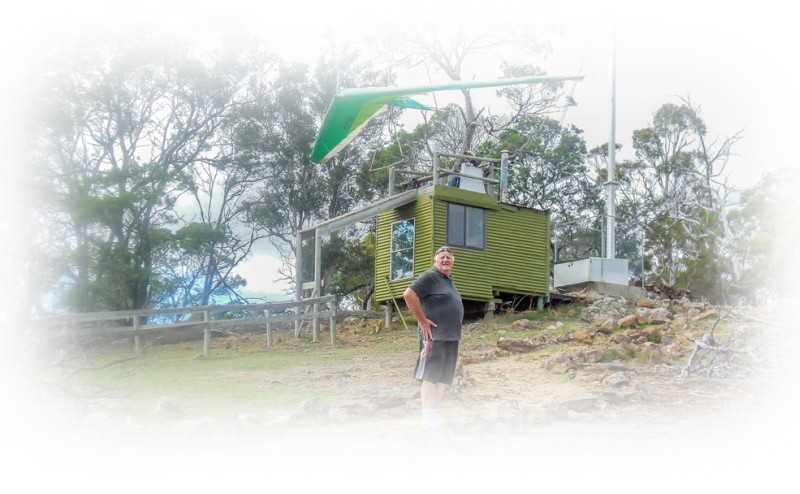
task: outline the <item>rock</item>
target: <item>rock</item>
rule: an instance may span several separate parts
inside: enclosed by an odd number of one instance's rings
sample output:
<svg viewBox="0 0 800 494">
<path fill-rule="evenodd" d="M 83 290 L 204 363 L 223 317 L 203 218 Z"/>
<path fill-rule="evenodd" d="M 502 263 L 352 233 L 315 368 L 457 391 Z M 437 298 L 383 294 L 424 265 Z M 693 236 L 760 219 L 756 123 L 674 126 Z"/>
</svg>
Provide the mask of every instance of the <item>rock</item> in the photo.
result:
<svg viewBox="0 0 800 494">
<path fill-rule="evenodd" d="M 695 315 L 691 317 L 691 320 L 696 322 L 707 318 L 713 316 L 718 316 L 719 312 L 717 309 L 711 309 L 704 312 Z"/>
<path fill-rule="evenodd" d="M 525 417 L 525 421 L 530 424 L 542 424 L 551 421 L 553 417 L 547 411 L 540 407 L 527 407 L 523 410 Z"/>
<path fill-rule="evenodd" d="M 603 354 L 601 350 L 597 349 L 593 349 L 584 352 L 584 358 L 587 363 L 597 363 L 602 360 Z"/>
<path fill-rule="evenodd" d="M 603 330 L 608 332 L 612 331 L 617 328 L 617 326 L 613 318 L 608 318 L 604 320 L 600 324 L 599 328 Z"/>
<path fill-rule="evenodd" d="M 480 323 L 472 323 L 466 328 L 471 332 L 484 332 L 486 331 L 486 327 L 484 324 Z"/>
<path fill-rule="evenodd" d="M 564 343 L 575 340 L 575 335 L 572 333 L 561 333 L 555 337 L 555 341 L 558 343 Z"/>
<path fill-rule="evenodd" d="M 602 381 L 602 385 L 609 387 L 617 388 L 630 385 L 631 382 L 629 377 L 623 372 L 617 372 L 606 377 Z"/>
<path fill-rule="evenodd" d="M 595 407 L 597 400 L 597 396 L 587 394 L 585 395 L 578 395 L 567 399 L 559 403 L 558 407 L 573 412 L 586 412 Z"/>
<path fill-rule="evenodd" d="M 183 415 L 177 404 L 171 399 L 167 397 L 160 397 L 157 402 L 152 412 L 156 416 L 163 419 L 175 419 L 179 418 Z"/>
<path fill-rule="evenodd" d="M 521 331 L 526 331 L 535 329 L 532 321 L 525 319 L 521 319 L 513 322 L 511 326 L 514 330 Z"/>
<path fill-rule="evenodd" d="M 623 345 L 631 342 L 631 338 L 625 334 L 619 333 L 611 335 L 611 341 L 615 343 Z"/>
<path fill-rule="evenodd" d="M 526 353 L 537 349 L 542 345 L 530 339 L 510 339 L 502 338 L 497 341 L 497 346 L 503 350 L 513 353 Z"/>
<path fill-rule="evenodd" d="M 517 401 L 515 400 L 507 400 L 499 405 L 496 414 L 497 420 L 509 424 L 518 425 L 525 422 L 525 416 Z"/>
<path fill-rule="evenodd" d="M 550 359 L 542 364 L 544 368 L 558 374 L 565 374 L 580 367 L 583 362 L 583 354 L 577 355 L 571 355 L 563 354 Z"/>
<path fill-rule="evenodd" d="M 665 357 L 658 345 L 648 340 L 643 346 L 645 351 L 649 357 L 649 363 L 652 365 L 660 364 L 665 361 Z"/>
<path fill-rule="evenodd" d="M 640 399 L 640 393 L 636 388 L 629 386 L 624 386 L 626 387 L 607 389 L 603 390 L 600 394 L 600 398 L 611 403 L 617 403 L 636 400 Z"/>
<path fill-rule="evenodd" d="M 496 356 L 495 352 L 491 349 L 484 349 L 482 350 L 466 351 L 460 354 L 459 357 L 462 364 L 467 365 L 490 360 Z"/>
<path fill-rule="evenodd" d="M 661 342 L 662 338 L 662 332 L 660 328 L 655 326 L 651 326 L 643 329 L 644 334 L 649 342 L 657 343 Z"/>
</svg>

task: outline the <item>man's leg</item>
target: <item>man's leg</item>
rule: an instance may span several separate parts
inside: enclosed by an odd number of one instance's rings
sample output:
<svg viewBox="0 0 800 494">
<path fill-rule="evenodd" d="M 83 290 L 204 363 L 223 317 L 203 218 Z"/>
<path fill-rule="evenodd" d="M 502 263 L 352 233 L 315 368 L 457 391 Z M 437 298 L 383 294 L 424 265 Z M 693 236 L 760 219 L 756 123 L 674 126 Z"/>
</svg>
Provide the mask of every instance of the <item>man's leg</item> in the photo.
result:
<svg viewBox="0 0 800 494">
<path fill-rule="evenodd" d="M 438 408 L 446 389 L 446 385 L 442 383 L 435 383 L 423 380 L 421 388 L 421 400 L 423 412 L 423 427 L 435 429 L 441 425 L 441 419 L 438 414 Z"/>
</svg>

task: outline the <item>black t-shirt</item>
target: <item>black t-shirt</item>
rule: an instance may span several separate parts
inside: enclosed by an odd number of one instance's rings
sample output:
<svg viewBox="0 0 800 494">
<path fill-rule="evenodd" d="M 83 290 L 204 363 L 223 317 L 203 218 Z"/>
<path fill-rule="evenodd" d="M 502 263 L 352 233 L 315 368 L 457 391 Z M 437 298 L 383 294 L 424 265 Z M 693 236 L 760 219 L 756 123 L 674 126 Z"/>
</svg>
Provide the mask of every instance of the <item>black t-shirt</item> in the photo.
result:
<svg viewBox="0 0 800 494">
<path fill-rule="evenodd" d="M 427 318 L 438 325 L 432 328 L 432 339 L 442 341 L 457 341 L 461 339 L 461 331 L 464 310 L 461 297 L 454 284 L 452 278 L 445 275 L 435 267 L 422 273 L 410 286 L 420 300 L 420 304 Z"/>
</svg>

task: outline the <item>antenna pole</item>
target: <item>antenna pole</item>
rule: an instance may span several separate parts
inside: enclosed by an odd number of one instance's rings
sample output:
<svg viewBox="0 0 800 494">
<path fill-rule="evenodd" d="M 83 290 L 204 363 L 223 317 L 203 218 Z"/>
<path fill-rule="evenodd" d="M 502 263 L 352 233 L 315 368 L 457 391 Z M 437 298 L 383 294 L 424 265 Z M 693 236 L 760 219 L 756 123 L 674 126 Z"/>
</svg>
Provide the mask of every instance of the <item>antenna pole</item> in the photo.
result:
<svg viewBox="0 0 800 494">
<path fill-rule="evenodd" d="M 612 85 L 611 108 L 611 131 L 610 140 L 608 148 L 608 175 L 606 184 L 607 186 L 607 225 L 606 242 L 607 246 L 606 251 L 607 258 L 612 259 L 616 258 L 615 242 L 616 220 L 616 214 L 615 205 L 616 199 L 615 195 L 616 191 L 615 162 L 615 150 L 616 146 L 615 137 L 616 103 L 616 32 L 615 21 L 612 25 Z"/>
</svg>

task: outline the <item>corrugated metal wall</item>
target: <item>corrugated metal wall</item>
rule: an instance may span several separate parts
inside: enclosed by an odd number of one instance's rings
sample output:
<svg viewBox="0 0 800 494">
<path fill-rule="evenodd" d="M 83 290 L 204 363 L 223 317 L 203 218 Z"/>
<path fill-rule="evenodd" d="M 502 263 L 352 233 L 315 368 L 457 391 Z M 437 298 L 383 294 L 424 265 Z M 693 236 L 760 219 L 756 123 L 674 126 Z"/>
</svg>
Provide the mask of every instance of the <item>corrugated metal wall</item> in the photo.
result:
<svg viewBox="0 0 800 494">
<path fill-rule="evenodd" d="M 377 301 L 385 301 L 392 298 L 389 292 L 390 285 L 394 298 L 400 298 L 405 290 L 417 275 L 432 266 L 433 249 L 431 240 L 433 227 L 432 202 L 432 195 L 424 195 L 415 202 L 392 211 L 380 214 L 376 219 L 375 292 L 374 296 Z M 392 222 L 415 217 L 415 231 L 414 264 L 415 277 L 410 279 L 387 282 L 390 266 L 391 232 Z"/>
<path fill-rule="evenodd" d="M 448 201 L 486 208 L 486 251 L 453 247 L 456 257 L 453 274 L 456 285 L 465 300 L 490 301 L 501 292 L 526 295 L 547 295 L 549 288 L 550 253 L 548 234 L 549 217 L 546 212 L 500 204 L 491 196 L 437 185 L 430 195 L 423 196 L 417 203 L 380 215 L 377 220 L 376 263 L 376 300 L 382 302 L 391 298 L 385 277 L 388 273 L 391 229 L 392 222 L 416 216 L 415 261 L 415 276 L 432 266 L 432 256 L 435 248 L 446 244 L 446 211 Z M 412 280 L 391 282 L 393 296 L 399 298 Z"/>
<path fill-rule="evenodd" d="M 495 209 L 486 209 L 486 250 L 482 251 L 463 248 L 454 248 L 456 255 L 453 274 L 457 288 L 465 299 L 489 301 L 500 292 L 531 295 L 544 295 L 548 293 L 549 265 L 548 218 L 546 214 L 529 209 L 505 206 Z M 434 205 L 435 231 L 434 236 L 436 245 L 444 245 L 446 241 L 446 210 L 447 202 L 436 195 Z"/>
</svg>

